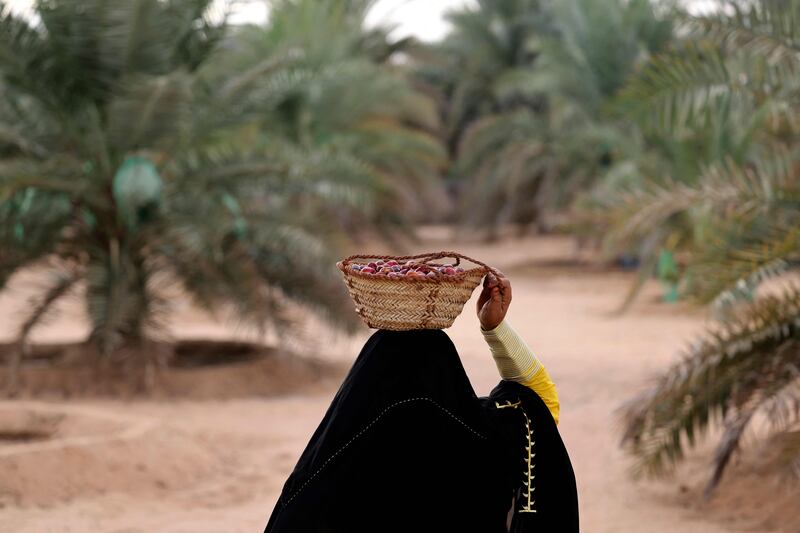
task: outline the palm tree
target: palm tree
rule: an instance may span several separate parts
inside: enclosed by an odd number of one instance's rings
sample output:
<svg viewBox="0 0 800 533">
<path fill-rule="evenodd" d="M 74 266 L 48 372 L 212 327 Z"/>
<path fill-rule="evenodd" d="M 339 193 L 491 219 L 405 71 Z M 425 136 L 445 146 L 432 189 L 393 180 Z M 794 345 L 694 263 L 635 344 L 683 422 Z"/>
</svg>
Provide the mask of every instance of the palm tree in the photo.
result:
<svg viewBox="0 0 800 533">
<path fill-rule="evenodd" d="M 22 18 L 0 5 L 0 157 L 0 288 L 19 270 L 33 264 L 45 266 L 53 278 L 20 326 L 19 341 L 23 348 L 31 331 L 64 295 L 85 284 L 85 303 L 92 324 L 88 342 L 102 357 L 141 348 L 163 332 L 169 306 L 162 289 L 178 280 L 198 304 L 215 312 L 230 311 L 234 317 L 262 330 L 268 325 L 291 326 L 293 301 L 317 313 L 332 325 L 353 332 L 358 318 L 340 311 L 351 304 L 334 268 L 329 241 L 342 238 L 337 222 L 342 213 L 367 214 L 380 187 L 362 176 L 328 170 L 344 163 L 318 154 L 309 159 L 289 150 L 280 135 L 253 137 L 266 113 L 278 113 L 276 106 L 316 77 L 291 74 L 284 69 L 295 59 L 289 56 L 270 57 L 224 80 L 214 62 L 226 31 L 225 13 L 213 13 L 210 0 L 39 0 L 32 17 Z"/>
<path fill-rule="evenodd" d="M 649 117 L 648 125 L 679 138 L 697 134 L 697 128 L 721 116 L 733 121 L 746 138 L 739 149 L 704 163 L 694 182 L 677 179 L 651 180 L 627 191 L 619 203 L 616 216 L 621 233 L 646 235 L 680 217 L 695 223 L 686 240 L 689 260 L 683 292 L 697 303 L 712 303 L 720 321 L 683 351 L 681 359 L 646 390 L 629 401 L 620 410 L 626 428 L 621 442 L 638 458 L 637 472 L 657 474 L 669 471 L 713 423 L 724 427 L 705 494 L 710 496 L 755 417 L 764 415 L 775 433 L 797 432 L 800 422 L 800 289 L 791 275 L 800 264 L 800 167 L 796 100 L 800 90 L 796 49 L 799 37 L 800 3 L 763 1 L 730 6 L 730 11 L 683 19 L 687 39 L 677 50 L 656 59 L 633 81 L 628 93 L 639 99 L 639 109 Z M 800 448 L 796 440 L 783 451 L 788 464 L 800 465 Z M 781 282 L 773 293 L 757 294 L 756 290 L 769 278 Z"/>
<path fill-rule="evenodd" d="M 606 106 L 637 62 L 662 47 L 671 34 L 670 22 L 654 12 L 648 1 L 620 2 L 616 0 L 570 0 L 543 4 L 537 1 L 479 2 L 476 7 L 454 12 L 449 16 L 455 29 L 442 44 L 444 67 L 422 69 L 421 76 L 443 87 L 451 102 L 447 110 L 450 146 L 456 158 L 451 173 L 464 183 L 461 208 L 467 227 L 487 226 L 493 232 L 497 224 L 515 221 L 523 232 L 533 223 L 541 223 L 542 216 L 568 206 L 578 191 L 584 189 L 613 163 L 614 150 L 629 143 L 626 128 L 607 116 Z"/>
<path fill-rule="evenodd" d="M 538 0 L 519 0 L 500 2 L 479 0 L 475 5 L 451 11 L 446 15 L 453 28 L 450 34 L 430 51 L 426 60 L 418 68 L 417 75 L 424 83 L 440 93 L 445 124 L 444 136 L 452 159 L 451 183 L 458 188 L 460 200 L 457 213 L 467 225 L 474 226 L 486 221 L 490 234 L 501 220 L 496 220 L 499 205 L 511 205 L 500 218 L 512 219 L 521 206 L 511 201 L 525 184 L 520 184 L 515 191 L 505 191 L 500 180 L 480 169 L 493 166 L 486 156 L 495 161 L 500 158 L 496 152 L 515 142 L 523 133 L 516 134 L 514 128 L 536 128 L 545 110 L 546 100 L 543 95 L 534 91 L 519 91 L 514 83 L 528 74 L 535 63 L 539 52 L 536 39 L 540 30 L 545 27 L 545 13 Z M 505 130 L 494 136 L 492 130 L 484 135 L 487 124 L 506 118 L 511 122 Z M 536 149 L 529 149 L 524 152 L 531 160 Z M 530 188 L 525 200 L 536 192 Z M 517 112 L 526 115 L 514 121 Z M 517 168 L 505 168 L 505 173 L 512 172 Z"/>
<path fill-rule="evenodd" d="M 408 83 L 404 65 L 396 61 L 398 55 L 415 45 L 411 40 L 392 41 L 388 36 L 390 28 L 366 29 L 365 18 L 374 1 L 360 0 L 272 0 L 269 23 L 264 27 L 249 26 L 240 30 L 233 40 L 220 75 L 224 78 L 259 57 L 295 57 L 281 74 L 291 78 L 307 78 L 308 82 L 285 94 L 263 115 L 260 124 L 265 136 L 277 136 L 287 143 L 284 148 L 302 156 L 336 162 L 340 172 L 362 177 L 379 188 L 368 216 L 346 218 L 341 221 L 355 235 L 363 225 L 378 231 L 388 240 L 395 241 L 400 234 L 414 238 L 414 233 L 409 221 L 449 208 L 439 179 L 447 157 L 438 138 L 439 122 L 433 101 Z"/>
</svg>

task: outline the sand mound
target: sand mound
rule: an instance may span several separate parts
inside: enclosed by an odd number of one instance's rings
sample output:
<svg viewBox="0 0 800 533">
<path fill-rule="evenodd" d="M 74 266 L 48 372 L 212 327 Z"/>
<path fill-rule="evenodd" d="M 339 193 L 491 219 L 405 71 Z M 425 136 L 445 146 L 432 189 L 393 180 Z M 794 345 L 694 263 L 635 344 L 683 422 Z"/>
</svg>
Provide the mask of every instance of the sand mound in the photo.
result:
<svg viewBox="0 0 800 533">
<path fill-rule="evenodd" d="M 168 398 L 214 399 L 253 396 L 278 396 L 286 393 L 318 388 L 323 384 L 341 379 L 347 369 L 342 364 L 313 358 L 251 342 L 202 339 L 183 339 L 170 348 L 171 354 L 155 372 L 151 384 L 147 386 L 146 375 L 141 364 L 134 361 L 119 361 L 106 366 L 99 365 L 82 343 L 54 343 L 33 345 L 21 368 L 19 387 L 14 396 L 27 398 L 124 397 L 138 396 Z M 13 343 L 0 344 L 0 383 L 6 383 L 8 371 L 4 363 L 15 349 Z"/>
<path fill-rule="evenodd" d="M 0 440 L 0 490 L 0 506 L 48 505 L 72 499 L 117 491 L 148 494 L 190 484 L 220 468 L 225 458 L 223 451 L 174 428 L 157 424 L 152 420 L 74 406 L 54 406 L 36 402 L 20 402 L 13 405 L 0 407 L 0 433 L 27 437 Z"/>
</svg>

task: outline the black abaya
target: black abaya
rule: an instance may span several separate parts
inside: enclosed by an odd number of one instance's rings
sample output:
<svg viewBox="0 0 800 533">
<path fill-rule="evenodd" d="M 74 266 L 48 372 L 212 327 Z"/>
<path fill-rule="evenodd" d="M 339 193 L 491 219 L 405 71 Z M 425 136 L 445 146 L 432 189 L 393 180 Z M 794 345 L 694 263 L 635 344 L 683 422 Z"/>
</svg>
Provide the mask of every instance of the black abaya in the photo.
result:
<svg viewBox="0 0 800 533">
<path fill-rule="evenodd" d="M 518 383 L 502 380 L 487 397 L 476 397 L 451 338 L 441 329 L 395 331 L 379 329 L 368 339 L 284 485 L 264 533 L 452 532 L 489 533 L 578 533 L 578 511 L 575 478 L 569 458 L 548 407 L 534 391 Z M 532 478 L 528 477 L 528 464 L 526 416 L 532 430 Z M 525 483 L 532 481 L 530 504 Z"/>
</svg>

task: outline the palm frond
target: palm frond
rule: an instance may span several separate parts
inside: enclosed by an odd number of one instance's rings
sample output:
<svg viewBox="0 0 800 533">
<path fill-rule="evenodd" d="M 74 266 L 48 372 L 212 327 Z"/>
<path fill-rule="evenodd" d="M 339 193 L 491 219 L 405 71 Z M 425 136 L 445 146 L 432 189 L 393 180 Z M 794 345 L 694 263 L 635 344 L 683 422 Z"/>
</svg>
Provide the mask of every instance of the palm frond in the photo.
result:
<svg viewBox="0 0 800 533">
<path fill-rule="evenodd" d="M 800 228 L 794 227 L 787 230 L 785 223 L 766 220 L 748 227 L 725 231 L 714 231 L 714 236 L 704 242 L 705 248 L 696 254 L 696 258 L 687 270 L 692 282 L 686 289 L 687 294 L 700 303 L 708 303 L 718 297 L 725 299 L 724 292 L 732 290 L 752 292 L 762 282 L 793 268 L 790 262 L 797 261 L 797 250 L 800 245 Z"/>
<path fill-rule="evenodd" d="M 756 59 L 741 55 L 728 57 L 717 48 L 706 43 L 690 41 L 684 44 L 679 52 L 658 54 L 622 90 L 619 97 L 619 107 L 637 117 L 642 124 L 658 132 L 669 132 L 674 135 L 680 135 L 690 131 L 694 125 L 706 121 L 711 108 L 734 108 L 741 114 L 754 113 L 762 102 L 754 98 L 763 78 L 757 75 L 765 73 Z"/>
<path fill-rule="evenodd" d="M 63 232 L 68 226 L 72 212 L 72 208 L 68 197 L 63 194 L 29 188 L 25 188 L 12 195 L 5 197 L 0 203 L 0 287 L 4 287 L 8 280 L 17 270 L 38 260 L 59 249 L 59 245 L 63 240 Z"/>
<path fill-rule="evenodd" d="M 795 2 L 771 2 L 752 2 L 741 5 L 731 2 L 729 10 L 723 14 L 711 14 L 687 18 L 683 21 L 689 31 L 689 35 L 708 39 L 719 47 L 727 49 L 737 48 L 753 55 L 763 57 L 771 64 L 784 63 L 789 67 L 796 69 L 796 58 L 800 48 L 798 41 L 797 28 L 800 21 L 800 10 Z"/>
<path fill-rule="evenodd" d="M 174 73 L 166 76 L 141 77 L 125 80 L 123 87 L 109 102 L 107 114 L 109 143 L 124 154 L 144 148 L 168 150 L 184 140 L 190 123 L 191 109 L 191 91 L 190 80 L 182 73 Z"/>
<path fill-rule="evenodd" d="M 715 461 L 715 471 L 710 480 L 709 491 L 717 483 L 731 454 L 738 444 L 753 412 L 762 408 L 784 390 L 795 386 L 800 376 L 800 344 L 797 337 L 800 324 L 800 287 L 792 286 L 779 295 L 770 295 L 755 303 L 737 318 L 712 329 L 689 345 L 682 355 L 682 360 L 665 373 L 649 388 L 621 406 L 618 411 L 625 426 L 622 442 L 638 459 L 634 466 L 635 473 L 662 474 L 670 470 L 702 433 L 714 422 L 722 423 L 726 429 L 725 437 L 719 446 Z"/>
<path fill-rule="evenodd" d="M 610 218 L 617 220 L 619 238 L 623 240 L 645 235 L 674 216 L 696 210 L 715 214 L 719 218 L 730 221 L 746 220 L 791 207 L 800 200 L 794 181 L 793 158 L 792 154 L 772 152 L 766 157 L 746 166 L 741 166 L 730 160 L 707 166 L 697 185 L 683 183 L 673 178 L 667 178 L 662 181 L 646 180 L 642 185 L 634 184 L 621 191 L 616 191 L 606 200 Z"/>
<path fill-rule="evenodd" d="M 53 306 L 73 289 L 76 283 L 82 279 L 82 273 L 79 269 L 49 272 L 51 279 L 45 291 L 32 299 L 29 303 L 30 308 L 25 319 L 19 328 L 17 341 L 21 346 L 25 346 L 32 331 L 35 327 L 42 324 L 45 320 L 53 318 Z"/>
<path fill-rule="evenodd" d="M 235 320 L 252 325 L 262 333 L 267 324 L 275 324 L 278 330 L 295 325 L 287 313 L 286 305 L 257 272 L 252 260 L 239 245 L 224 244 L 220 239 L 212 240 L 213 236 L 206 235 L 191 225 L 177 224 L 173 222 L 170 226 L 163 243 L 158 243 L 157 253 L 163 269 L 172 274 L 192 297 L 193 302 L 213 315 L 222 318 L 228 309 Z"/>
<path fill-rule="evenodd" d="M 717 294 L 711 302 L 712 316 L 719 321 L 723 321 L 730 317 L 736 310 L 737 305 L 751 301 L 758 286 L 770 280 L 778 278 L 790 270 L 790 265 L 783 257 L 768 261 L 760 260 L 761 265 L 754 268 L 750 265 L 744 273 L 741 269 L 737 269 L 736 279 L 732 282 L 728 281 L 719 284 L 707 292 Z M 688 278 L 697 279 L 693 271 L 693 267 L 689 267 Z M 698 290 L 691 287 L 690 292 L 696 295 Z"/>
</svg>

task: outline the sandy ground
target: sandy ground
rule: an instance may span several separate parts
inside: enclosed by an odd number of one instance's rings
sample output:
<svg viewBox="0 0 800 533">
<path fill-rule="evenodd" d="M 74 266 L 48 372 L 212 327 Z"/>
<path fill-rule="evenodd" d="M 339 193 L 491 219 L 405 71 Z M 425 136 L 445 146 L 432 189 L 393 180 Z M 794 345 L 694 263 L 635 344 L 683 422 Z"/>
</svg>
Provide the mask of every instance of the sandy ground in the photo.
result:
<svg viewBox="0 0 800 533">
<path fill-rule="evenodd" d="M 0 412 L 56 413 L 87 429 L 83 434 L 59 433 L 46 440 L 0 444 L 0 531 L 9 533 L 80 532 L 136 533 L 141 532 L 262 532 L 285 479 L 327 407 L 337 387 L 329 384 L 315 391 L 274 397 L 200 401 L 88 400 L 65 402 L 20 400 L 0 402 Z M 456 249 L 502 269 L 512 281 L 514 296 L 508 318 L 546 365 L 558 388 L 561 401 L 560 430 L 572 458 L 578 483 L 582 531 L 590 532 L 713 533 L 731 531 L 769 531 L 763 522 L 693 503 L 692 495 L 708 473 L 706 447 L 700 449 L 672 481 L 633 481 L 628 475 L 629 458 L 619 449 L 614 409 L 656 373 L 678 357 L 678 349 L 705 325 L 705 313 L 684 306 L 659 302 L 660 287 L 653 281 L 633 309 L 623 317 L 610 316 L 633 278 L 631 273 L 541 265 L 546 261 L 578 257 L 571 239 L 560 237 L 513 239 L 496 244 L 453 243 L 443 231 L 426 231 L 427 238 L 410 252 Z M 448 333 L 454 340 L 477 394 L 486 395 L 500 378 L 479 331 L 475 310 L 478 289 Z M 312 341 L 302 345 L 309 354 L 345 363 L 353 361 L 372 329 L 349 339 L 333 335 L 311 322 Z M 248 337 L 184 305 L 174 322 L 177 335 L 215 337 Z M 68 315 L 39 332 L 38 339 L 78 339 L 86 330 L 81 320 Z M 0 335 L 12 333 L 10 309 L 20 294 L 11 293 L 0 304 L 6 317 Z"/>
</svg>

